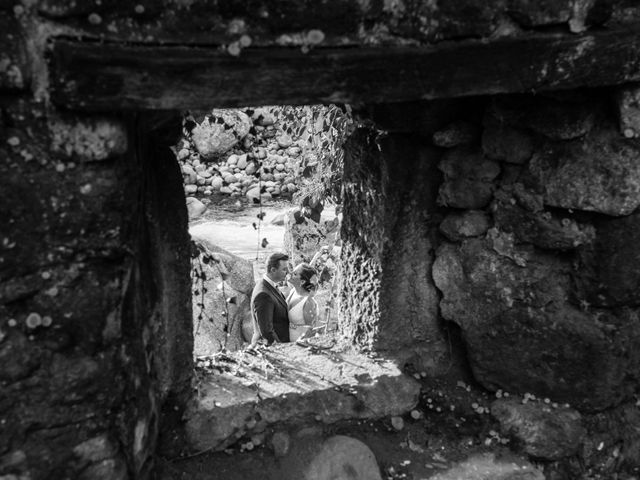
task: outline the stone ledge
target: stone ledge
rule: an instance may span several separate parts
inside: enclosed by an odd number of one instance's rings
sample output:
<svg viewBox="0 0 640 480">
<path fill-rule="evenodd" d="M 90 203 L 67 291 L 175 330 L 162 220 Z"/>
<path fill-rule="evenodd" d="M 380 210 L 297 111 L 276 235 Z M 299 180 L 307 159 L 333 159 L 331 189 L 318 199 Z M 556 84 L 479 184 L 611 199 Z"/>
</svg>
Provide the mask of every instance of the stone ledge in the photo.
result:
<svg viewBox="0 0 640 480">
<path fill-rule="evenodd" d="M 247 433 L 263 431 L 267 426 L 280 423 L 319 421 L 329 423 L 349 419 L 368 419 L 401 414 L 410 410 L 417 404 L 420 386 L 416 381 L 404 374 L 390 361 L 333 349 L 322 350 L 297 344 L 280 344 L 254 354 L 243 352 L 230 353 L 224 372 L 212 371 L 201 379 L 196 397 L 186 412 L 186 436 L 190 449 L 197 451 L 223 449 Z M 214 370 L 222 363 L 217 360 Z"/>
</svg>

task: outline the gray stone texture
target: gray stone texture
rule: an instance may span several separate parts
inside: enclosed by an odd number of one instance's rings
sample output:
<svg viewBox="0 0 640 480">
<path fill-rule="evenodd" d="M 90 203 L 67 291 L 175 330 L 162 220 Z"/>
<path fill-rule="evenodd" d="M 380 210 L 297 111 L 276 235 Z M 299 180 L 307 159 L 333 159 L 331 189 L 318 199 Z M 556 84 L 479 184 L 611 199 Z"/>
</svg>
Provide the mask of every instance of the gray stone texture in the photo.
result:
<svg viewBox="0 0 640 480">
<path fill-rule="evenodd" d="M 7 90 L 11 91 L 27 89 L 31 78 L 31 71 L 27 53 L 26 40 L 21 27 L 19 20 L 11 15 L 2 15 L 0 18 L 0 90 Z"/>
<path fill-rule="evenodd" d="M 637 140 L 624 139 L 614 128 L 602 128 L 581 139 L 561 143 L 549 142 L 535 153 L 528 166 L 527 179 L 543 196 L 545 205 L 563 208 L 590 211 L 616 216 L 628 215 L 640 205 L 640 162 L 636 161 L 640 153 L 640 145 Z"/>
<path fill-rule="evenodd" d="M 640 134 L 640 87 L 636 84 L 623 87 L 618 89 L 616 97 L 620 132 L 625 138 L 637 138 Z"/>
<path fill-rule="evenodd" d="M 555 460 L 576 454 L 586 434 L 580 413 L 570 408 L 554 406 L 550 403 L 546 403 L 542 401 L 531 401 L 524 404 L 520 398 L 498 399 L 491 404 L 491 414 L 499 421 L 501 432 L 512 437 L 522 448 L 524 452 L 535 458 L 550 460 Z"/>
<path fill-rule="evenodd" d="M 335 435 L 325 439 L 311 434 L 305 435 L 304 431 L 293 439 L 294 447 L 287 458 L 283 460 L 283 470 L 287 472 L 285 478 L 298 478 L 306 480 L 330 480 L 340 478 L 347 478 L 351 480 L 382 480 L 380 473 L 380 468 L 372 451 L 367 445 L 357 439 L 343 435 Z"/>
<path fill-rule="evenodd" d="M 533 141 L 530 135 L 520 130 L 510 127 L 492 119 L 493 120 L 485 121 L 485 127 L 482 136 L 482 149 L 486 156 L 491 159 L 516 164 L 521 164 L 525 163 L 531 158 L 533 151 Z"/>
<path fill-rule="evenodd" d="M 593 244 L 583 246 L 579 249 L 577 267 L 573 274 L 578 298 L 590 305 L 602 307 L 640 306 L 640 226 L 640 212 L 635 212 L 629 216 L 612 219 L 601 219 L 596 222 L 597 235 Z"/>
<path fill-rule="evenodd" d="M 498 163 L 484 158 L 481 151 L 477 148 L 464 146 L 452 149 L 445 154 L 437 167 L 444 173 L 444 182 L 439 189 L 438 201 L 440 205 L 458 208 L 477 209 L 485 207 L 490 202 L 495 186 L 493 181 L 500 173 L 500 167 Z"/>
<path fill-rule="evenodd" d="M 478 210 L 470 210 L 462 212 L 456 212 L 448 214 L 439 226 L 441 232 L 451 241 L 460 241 L 466 238 L 484 235 L 490 227 L 490 220 L 489 216 L 486 212 Z"/>
<path fill-rule="evenodd" d="M 249 340 L 252 333 L 250 302 L 251 294 L 254 284 L 254 275 L 252 263 L 230 253 L 206 240 L 206 235 L 196 228 L 191 231 L 198 253 L 197 257 L 192 257 L 193 322 L 194 342 L 194 356 L 213 355 L 222 350 L 236 351 L 244 345 L 245 340 Z"/>
<path fill-rule="evenodd" d="M 478 126 L 472 123 L 463 121 L 460 121 L 449 124 L 444 128 L 435 132 L 432 138 L 434 145 L 447 148 L 455 147 L 460 145 L 473 143 L 479 138 L 480 130 Z"/>
<path fill-rule="evenodd" d="M 567 140 L 583 136 L 593 128 L 596 118 L 596 113 L 602 106 L 602 101 L 591 99 L 585 96 L 566 94 L 549 95 L 536 97 L 528 95 L 516 95 L 505 97 L 497 97 L 490 104 L 484 122 L 486 126 L 491 126 L 494 122 L 503 123 L 521 129 L 527 129 L 555 140 Z"/>
<path fill-rule="evenodd" d="M 228 151 L 248 134 L 253 124 L 248 116 L 239 110 L 230 110 L 214 109 L 210 115 L 206 117 L 203 121 L 195 126 L 191 133 L 192 140 L 197 150 L 204 159 L 214 159 Z"/>
<path fill-rule="evenodd" d="M 436 167 L 440 154 L 433 148 L 423 148 L 412 135 L 392 134 L 380 141 L 380 149 L 375 145 L 375 131 L 363 129 L 354 134 L 345 147 L 346 160 L 344 174 L 345 191 L 342 230 L 342 266 L 341 329 L 347 338 L 360 347 L 372 348 L 402 357 L 398 361 L 403 362 L 409 357 L 429 371 L 436 371 L 446 364 L 447 350 L 440 327 L 437 309 L 437 292 L 430 276 L 432 260 L 431 252 L 435 243 L 436 224 L 431 218 L 431 213 L 436 211 L 437 187 L 440 175 Z"/>
<path fill-rule="evenodd" d="M 494 201 L 491 208 L 495 224 L 502 231 L 514 234 L 516 240 L 521 243 L 529 243 L 544 249 L 567 250 L 574 249 L 582 245 L 589 245 L 595 238 L 595 228 L 591 225 L 578 222 L 572 219 L 568 213 L 562 217 L 557 214 L 531 207 L 530 199 L 535 198 L 535 195 L 529 192 L 524 192 L 521 184 L 517 184 L 512 187 L 506 187 L 496 192 Z"/>
<path fill-rule="evenodd" d="M 561 402 L 566 402 L 586 410 L 598 410 L 617 404 L 630 394 L 636 381 L 639 361 L 635 346 L 640 340 L 640 324 L 636 321 L 637 313 L 630 311 L 616 316 L 603 312 L 599 314 L 586 312 L 569 303 L 571 292 L 571 262 L 558 256 L 515 246 L 509 235 L 490 230 L 487 239 L 467 239 L 459 246 L 445 244 L 438 249 L 433 269 L 434 281 L 443 295 L 440 305 L 443 317 L 461 325 L 474 377 L 489 390 L 503 389 L 512 392 L 529 392 Z"/>
<path fill-rule="evenodd" d="M 474 454 L 460 461 L 445 472 L 435 474 L 430 480 L 541 480 L 545 480 L 545 476 L 541 470 L 537 468 L 528 461 L 510 454 L 503 456 L 488 452 Z"/>
<path fill-rule="evenodd" d="M 257 431 L 264 431 L 265 427 L 288 423 L 317 421 L 329 424 L 346 419 L 371 419 L 406 413 L 416 406 L 420 389 L 419 383 L 403 373 L 389 360 L 375 360 L 363 355 L 337 349 L 319 352 L 291 343 L 276 344 L 268 350 L 260 353 L 261 358 L 246 352 L 235 352 L 226 364 L 234 366 L 229 372 L 216 372 L 202 378 L 197 395 L 185 415 L 186 433 L 189 449 L 196 451 L 208 449 L 222 450 L 245 434 L 250 435 Z M 289 449 L 281 446 L 280 451 L 284 456 Z"/>
</svg>

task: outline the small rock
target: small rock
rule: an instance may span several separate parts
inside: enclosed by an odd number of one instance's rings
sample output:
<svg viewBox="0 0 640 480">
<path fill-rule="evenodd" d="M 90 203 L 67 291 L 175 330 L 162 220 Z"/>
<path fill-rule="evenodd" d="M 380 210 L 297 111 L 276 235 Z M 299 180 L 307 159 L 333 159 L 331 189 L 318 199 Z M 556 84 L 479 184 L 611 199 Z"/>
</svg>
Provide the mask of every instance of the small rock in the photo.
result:
<svg viewBox="0 0 640 480">
<path fill-rule="evenodd" d="M 402 417 L 396 416 L 392 416 L 391 421 L 392 427 L 396 430 L 401 431 L 404 427 L 404 421 Z"/>
<path fill-rule="evenodd" d="M 243 154 L 243 155 L 238 156 L 237 165 L 236 163 L 237 168 L 241 169 L 245 169 L 247 166 L 247 154 Z"/>
<path fill-rule="evenodd" d="M 288 452 L 290 448 L 290 437 L 288 433 L 280 431 L 275 433 L 271 439 L 271 445 L 273 449 L 274 453 L 276 457 L 281 457 L 285 456 Z"/>
<path fill-rule="evenodd" d="M 583 426 L 581 416 L 578 412 L 572 409 L 552 409 L 542 403 L 530 402 L 524 405 L 516 399 L 500 399 L 493 402 L 491 409 L 491 414 L 499 420 L 503 433 L 514 435 L 523 446 L 526 453 L 535 457 L 550 460 L 555 460 L 575 454 L 586 434 L 586 430 Z"/>
<path fill-rule="evenodd" d="M 248 163 L 245 169 L 246 176 L 247 175 L 253 175 L 256 171 L 257 168 L 255 163 L 253 162 L 249 162 L 251 163 Z"/>
<path fill-rule="evenodd" d="M 211 180 L 210 185 L 212 189 L 218 191 L 223 185 L 223 179 L 219 176 L 213 176 Z"/>
<path fill-rule="evenodd" d="M 489 217 L 486 212 L 477 210 L 469 210 L 461 213 L 453 213 L 448 215 L 440 225 L 441 232 L 449 239 L 453 241 L 459 241 L 465 238 L 480 236 L 487 232 L 489 225 Z"/>
<path fill-rule="evenodd" d="M 190 151 L 187 149 L 181 149 L 178 153 L 178 160 L 182 161 L 188 159 L 190 155 Z"/>
<path fill-rule="evenodd" d="M 192 219 L 197 218 L 205 212 L 207 208 L 204 204 L 194 197 L 186 197 L 186 204 L 188 212 L 189 218 Z"/>
<path fill-rule="evenodd" d="M 285 134 L 283 134 L 276 138 L 279 147 L 285 149 L 283 148 L 288 148 L 293 143 L 292 139 L 289 135 Z"/>
<path fill-rule="evenodd" d="M 311 458 L 303 474 L 297 477 L 312 480 L 350 479 L 375 480 L 381 480 L 380 471 L 375 456 L 368 446 L 359 440 L 341 435 L 336 435 L 324 441 L 320 451 Z"/>
</svg>

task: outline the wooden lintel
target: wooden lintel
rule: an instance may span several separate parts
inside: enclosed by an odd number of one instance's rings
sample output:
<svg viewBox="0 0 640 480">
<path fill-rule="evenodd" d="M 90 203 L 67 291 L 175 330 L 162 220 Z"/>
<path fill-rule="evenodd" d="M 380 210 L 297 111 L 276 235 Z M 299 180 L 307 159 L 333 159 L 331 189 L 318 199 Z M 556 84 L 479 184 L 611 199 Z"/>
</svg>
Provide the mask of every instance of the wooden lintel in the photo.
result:
<svg viewBox="0 0 640 480">
<path fill-rule="evenodd" d="M 138 46 L 119 44 L 94 44 L 63 40 L 55 41 L 50 61 L 51 98 L 56 105 L 79 110 L 113 110 L 188 109 L 276 104 L 353 103 L 384 103 L 476 95 L 538 91 L 613 85 L 640 80 L 640 27 L 594 32 L 582 35 L 549 34 L 491 41 L 467 41 L 429 47 L 316 48 L 305 54 L 298 49 L 282 48 L 244 49 L 238 57 L 219 49 L 183 46 Z"/>
</svg>

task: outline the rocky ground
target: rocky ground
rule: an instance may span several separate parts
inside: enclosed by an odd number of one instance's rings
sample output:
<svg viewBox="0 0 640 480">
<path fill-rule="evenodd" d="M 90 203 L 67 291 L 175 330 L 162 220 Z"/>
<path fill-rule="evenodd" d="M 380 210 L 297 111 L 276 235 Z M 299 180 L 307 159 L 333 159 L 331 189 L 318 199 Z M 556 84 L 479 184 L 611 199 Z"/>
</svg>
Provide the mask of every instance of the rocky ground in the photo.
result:
<svg viewBox="0 0 640 480">
<path fill-rule="evenodd" d="M 212 479 L 229 480 L 311 478 L 368 478 L 363 476 L 327 477 L 315 471 L 316 477 L 302 477 L 300 472 L 323 452 L 321 446 L 329 438 L 344 436 L 358 440 L 368 447 L 375 457 L 382 479 L 478 480 L 607 479 L 634 479 L 632 475 L 613 477 L 570 457 L 562 462 L 536 461 L 525 454 L 536 442 L 549 448 L 568 449 L 566 438 L 548 431 L 536 439 L 534 435 L 516 435 L 505 432 L 505 424 L 498 420 L 497 405 L 515 400 L 490 394 L 468 380 L 456 380 L 456 374 L 433 378 L 421 377 L 420 372 L 412 372 L 421 384 L 420 400 L 416 408 L 401 417 L 389 417 L 371 421 L 352 420 L 328 424 L 317 423 L 312 425 L 286 426 L 267 432 L 265 444 L 249 445 L 249 439 L 243 439 L 223 452 L 202 454 L 184 458 L 161 458 L 161 480 Z M 355 455 L 347 455 L 348 461 L 338 455 L 335 459 L 351 465 L 356 472 L 362 472 L 368 461 L 357 460 Z M 544 400 L 517 398 L 518 405 L 545 405 Z M 352 444 L 340 437 L 347 447 Z"/>
</svg>

